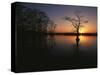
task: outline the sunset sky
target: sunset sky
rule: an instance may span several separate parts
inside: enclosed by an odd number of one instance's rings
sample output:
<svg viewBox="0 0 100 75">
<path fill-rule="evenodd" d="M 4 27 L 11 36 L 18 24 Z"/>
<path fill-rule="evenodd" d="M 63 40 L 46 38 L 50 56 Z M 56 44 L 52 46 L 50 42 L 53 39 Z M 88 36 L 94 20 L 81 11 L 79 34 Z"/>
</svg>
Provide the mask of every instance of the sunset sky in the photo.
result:
<svg viewBox="0 0 100 75">
<path fill-rule="evenodd" d="M 26 6 L 33 9 L 38 9 L 44 12 L 49 16 L 51 20 L 53 20 L 55 24 L 57 24 L 56 30 L 54 31 L 58 32 L 62 32 L 60 33 L 67 32 L 73 32 L 74 30 L 74 29 L 70 22 L 67 21 L 62 18 L 66 16 L 72 17 L 76 17 L 75 16 L 74 12 L 77 11 L 77 10 L 82 12 L 81 15 L 86 17 L 83 18 L 86 20 L 88 20 L 88 23 L 84 24 L 84 27 L 80 29 L 80 32 L 83 33 L 93 33 L 97 32 L 97 8 L 95 7 L 91 7 L 81 6 L 77 6 L 63 5 L 56 5 L 44 4 L 46 5 L 42 4 L 35 4 L 31 3 L 33 4 L 23 4 Z"/>
</svg>

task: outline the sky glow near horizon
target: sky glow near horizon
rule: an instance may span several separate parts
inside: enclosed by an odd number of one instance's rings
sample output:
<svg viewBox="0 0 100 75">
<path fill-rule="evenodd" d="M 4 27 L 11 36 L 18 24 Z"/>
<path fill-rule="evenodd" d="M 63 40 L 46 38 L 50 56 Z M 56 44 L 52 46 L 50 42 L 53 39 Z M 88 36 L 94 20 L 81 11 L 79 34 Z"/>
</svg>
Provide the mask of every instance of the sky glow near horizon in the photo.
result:
<svg viewBox="0 0 100 75">
<path fill-rule="evenodd" d="M 32 4 L 30 3 L 24 3 L 24 6 L 26 6 L 33 9 L 39 9 L 41 11 L 45 12 L 51 20 L 53 20 L 56 25 L 57 23 L 57 26 L 55 30 L 55 32 L 65 33 L 66 32 L 74 32 L 74 28 L 71 24 L 71 23 L 63 19 L 63 17 L 67 16 L 71 17 L 75 17 L 75 16 L 74 12 L 77 11 L 77 10 L 82 12 L 81 15 L 84 16 L 84 19 L 89 21 L 87 22 L 89 23 L 82 24 L 85 26 L 80 29 L 80 33 L 96 33 L 97 31 L 97 8 L 95 7 L 79 6 L 65 5 L 59 5 L 45 4 L 39 4 L 35 3 L 37 4 L 33 3 Z"/>
</svg>

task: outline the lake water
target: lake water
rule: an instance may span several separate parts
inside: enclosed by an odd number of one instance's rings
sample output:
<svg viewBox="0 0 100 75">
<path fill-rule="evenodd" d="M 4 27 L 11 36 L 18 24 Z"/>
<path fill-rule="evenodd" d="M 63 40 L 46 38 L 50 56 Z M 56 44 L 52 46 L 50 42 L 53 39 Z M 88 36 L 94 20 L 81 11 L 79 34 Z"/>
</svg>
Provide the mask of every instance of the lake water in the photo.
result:
<svg viewBox="0 0 100 75">
<path fill-rule="evenodd" d="M 62 56 L 65 55 L 69 56 L 69 57 L 73 55 L 77 50 L 83 54 L 87 55 L 88 56 L 94 56 L 96 52 L 97 45 L 97 41 L 96 36 L 79 36 L 79 40 L 80 39 L 78 43 L 78 47 L 77 45 L 76 36 L 61 36 L 57 35 L 59 36 L 55 36 L 52 38 L 48 38 L 48 45 L 51 46 L 49 49 L 52 48 L 50 51 L 52 52 L 52 55 L 59 55 L 57 56 L 62 55 Z"/>
<path fill-rule="evenodd" d="M 49 48 L 50 58 L 56 62 L 58 61 L 60 63 L 64 65 L 68 64 L 68 65 L 80 67 L 91 67 L 96 66 L 97 50 L 97 40 L 96 36 L 79 36 L 79 39 L 81 40 L 77 41 L 76 40 L 76 36 L 61 36 L 57 35 L 59 36 L 55 36 L 52 38 L 49 37 L 48 39 L 48 43 L 50 47 Z"/>
<path fill-rule="evenodd" d="M 65 69 L 88 68 L 92 68 L 97 67 L 97 37 L 95 36 L 78 36 L 79 40 L 76 40 L 77 37 L 75 36 L 58 35 L 52 36 L 38 36 L 40 35 L 36 36 L 33 36 L 29 34 L 25 35 L 23 33 L 22 42 L 19 42 L 19 50 L 20 56 L 19 54 L 20 58 L 19 56 L 20 60 L 20 63 L 19 61 L 20 66 L 25 68 L 25 70 L 31 68 L 29 69 L 35 68 L 35 70 L 46 70 Z M 22 43 L 22 47 L 21 45 Z"/>
</svg>

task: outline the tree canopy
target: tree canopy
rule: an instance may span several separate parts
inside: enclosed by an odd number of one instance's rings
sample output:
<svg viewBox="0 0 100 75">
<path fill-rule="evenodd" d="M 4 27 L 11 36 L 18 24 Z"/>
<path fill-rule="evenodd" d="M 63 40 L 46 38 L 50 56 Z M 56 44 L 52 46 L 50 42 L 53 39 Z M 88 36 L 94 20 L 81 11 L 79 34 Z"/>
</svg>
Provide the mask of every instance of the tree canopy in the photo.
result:
<svg viewBox="0 0 100 75">
<path fill-rule="evenodd" d="M 75 11 L 74 14 L 75 14 L 75 18 L 70 17 L 66 16 L 65 15 L 64 19 L 70 22 L 73 26 L 75 30 L 76 33 L 77 31 L 77 35 L 79 33 L 79 29 L 82 27 L 84 27 L 84 25 L 82 24 L 87 23 L 89 22 L 86 20 L 84 20 L 84 16 L 82 14 L 81 16 L 81 11 Z"/>
<path fill-rule="evenodd" d="M 46 13 L 37 9 L 32 9 L 19 4 L 19 5 L 16 6 L 16 22 L 18 26 L 19 29 L 22 30 L 20 29 L 25 30 L 31 30 L 37 32 L 48 32 L 49 31 L 54 32 L 56 26 L 55 26 L 54 22 L 50 19 Z"/>
</svg>

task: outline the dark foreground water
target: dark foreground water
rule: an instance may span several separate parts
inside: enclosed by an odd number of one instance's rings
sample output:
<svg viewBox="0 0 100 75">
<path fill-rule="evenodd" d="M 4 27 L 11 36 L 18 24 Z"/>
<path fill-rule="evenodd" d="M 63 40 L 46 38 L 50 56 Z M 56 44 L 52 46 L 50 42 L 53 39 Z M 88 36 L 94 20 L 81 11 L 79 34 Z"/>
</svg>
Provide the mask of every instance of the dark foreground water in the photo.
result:
<svg viewBox="0 0 100 75">
<path fill-rule="evenodd" d="M 18 60 L 17 64 L 18 64 L 17 66 L 20 72 L 21 71 L 32 71 L 49 70 L 66 69 L 71 69 L 88 68 L 95 68 L 97 65 L 97 37 L 95 36 L 81 36 L 77 37 L 81 40 L 76 40 L 76 36 L 59 35 L 52 36 L 48 35 L 34 35 L 26 34 L 26 33 L 19 36 L 18 37 L 18 44 L 17 42 L 18 48 L 18 55 L 17 60 Z"/>
</svg>

